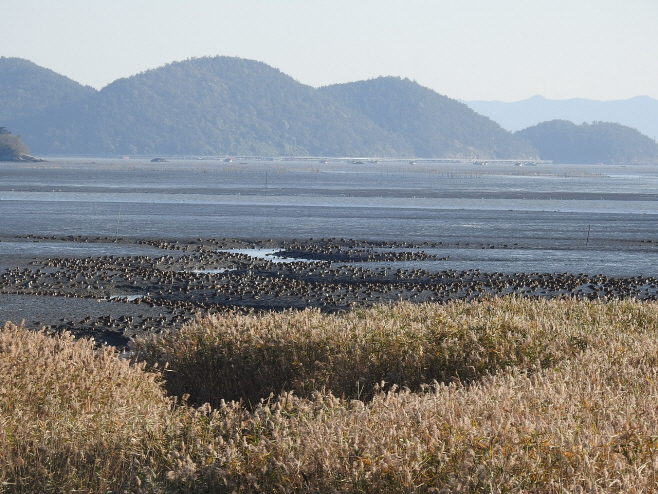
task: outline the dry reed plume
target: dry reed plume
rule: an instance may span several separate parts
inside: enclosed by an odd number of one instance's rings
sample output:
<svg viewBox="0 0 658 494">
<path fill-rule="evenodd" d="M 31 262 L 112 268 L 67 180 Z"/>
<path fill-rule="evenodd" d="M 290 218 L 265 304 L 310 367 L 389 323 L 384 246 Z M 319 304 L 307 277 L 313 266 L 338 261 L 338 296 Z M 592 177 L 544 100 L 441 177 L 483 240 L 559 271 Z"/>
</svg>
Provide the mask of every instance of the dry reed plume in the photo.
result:
<svg viewBox="0 0 658 494">
<path fill-rule="evenodd" d="M 180 330 L 135 345 L 151 362 L 168 360 L 172 369 L 162 374 L 171 389 L 179 388 L 199 397 L 209 394 L 218 406 L 171 406 L 153 375 L 108 353 L 96 356 L 86 343 L 26 334 L 13 326 L 5 327 L 0 348 L 2 371 L 0 462 L 4 490 L 27 493 L 32 473 L 62 468 L 55 493 L 75 488 L 64 481 L 73 471 L 66 462 L 56 463 L 35 445 L 57 445 L 55 458 L 71 458 L 80 478 L 98 478 L 97 470 L 111 464 L 105 482 L 75 487 L 90 492 L 119 492 L 123 488 L 153 492 L 656 492 L 658 457 L 658 304 L 629 301 L 608 303 L 567 300 L 534 301 L 512 298 L 468 304 L 383 306 L 340 315 L 324 315 L 313 312 L 203 318 Z M 83 397 L 97 395 L 105 378 L 93 379 L 93 374 L 122 377 L 122 393 L 108 383 L 108 396 L 124 405 L 90 416 Z M 37 373 L 40 364 L 61 368 L 58 379 Z M 409 388 L 369 387 L 380 378 Z M 223 393 L 247 397 L 251 405 L 221 399 Z M 91 451 L 76 457 L 65 448 L 69 440 L 76 451 Z M 56 413 L 44 413 L 44 402 L 57 404 Z M 81 374 L 97 358 L 99 370 Z M 126 428 L 108 425 L 132 419 Z M 283 391 L 278 397 L 266 398 L 271 390 Z M 39 420 L 50 420 L 43 434 Z M 14 379 L 25 382 L 14 391 Z M 79 356 L 68 348 L 85 349 Z"/>
<path fill-rule="evenodd" d="M 531 370 L 545 368 L 578 352 L 586 342 L 592 322 L 586 314 L 557 314 L 552 305 L 512 299 L 495 299 L 489 302 L 469 304 L 458 302 L 448 305 L 399 303 L 332 315 L 322 314 L 319 310 L 291 311 L 258 315 L 232 314 L 228 316 L 209 316 L 187 325 L 180 330 L 137 340 L 132 347 L 143 361 L 160 365 L 169 364 L 171 372 L 166 375 L 168 391 L 175 396 L 190 392 L 192 401 L 217 406 L 221 400 L 241 400 L 254 405 L 271 394 L 294 391 L 297 396 L 308 397 L 312 392 L 326 390 L 340 397 L 369 399 L 375 386 L 383 382 L 416 390 L 425 383 L 458 381 L 466 383 L 509 367 Z M 562 328 L 569 323 L 568 330 L 556 331 L 556 326 Z"/>
<path fill-rule="evenodd" d="M 74 341 L 71 335 L 49 337 L 41 332 L 31 332 L 8 322 L 0 332 L 0 491 L 17 492 L 103 492 L 123 486 L 136 486 L 144 478 L 152 477 L 154 465 L 163 451 L 162 438 L 164 419 L 171 411 L 171 402 L 162 391 L 157 374 L 144 372 L 141 368 L 119 359 L 113 350 L 95 351 L 89 340 Z"/>
</svg>

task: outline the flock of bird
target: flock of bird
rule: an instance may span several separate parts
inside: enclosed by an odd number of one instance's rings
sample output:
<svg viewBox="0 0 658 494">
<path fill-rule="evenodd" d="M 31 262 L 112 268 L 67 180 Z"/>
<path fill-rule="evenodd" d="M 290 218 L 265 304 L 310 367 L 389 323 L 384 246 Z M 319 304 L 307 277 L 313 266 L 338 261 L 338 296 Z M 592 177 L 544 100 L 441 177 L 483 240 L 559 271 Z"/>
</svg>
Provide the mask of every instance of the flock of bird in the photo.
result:
<svg viewBox="0 0 658 494">
<path fill-rule="evenodd" d="M 462 271 L 414 268 L 406 265 L 428 260 L 439 269 L 443 260 L 422 250 L 437 245 L 384 242 L 331 239 L 249 242 L 207 239 L 180 241 L 140 240 L 140 244 L 161 249 L 164 255 L 110 256 L 55 258 L 37 258 L 28 266 L 6 269 L 0 276 L 0 294 L 59 298 L 63 313 L 52 315 L 51 320 L 26 321 L 27 326 L 44 327 L 49 331 L 67 330 L 81 336 L 91 336 L 101 343 L 123 346 L 137 333 L 178 327 L 199 313 L 213 313 L 231 310 L 253 311 L 316 308 L 330 312 L 379 303 L 392 303 L 402 300 L 444 303 L 453 300 L 470 300 L 514 294 L 529 297 L 632 298 L 655 301 L 658 296 L 658 279 L 649 277 L 619 278 L 563 273 L 485 273 L 478 270 Z M 89 298 L 109 301 L 96 312 L 77 319 L 67 316 L 66 299 Z M 277 247 L 276 256 L 254 257 L 251 250 L 242 252 L 236 248 Z M 58 241 L 109 242 L 106 238 L 86 239 L 58 239 Z"/>
</svg>

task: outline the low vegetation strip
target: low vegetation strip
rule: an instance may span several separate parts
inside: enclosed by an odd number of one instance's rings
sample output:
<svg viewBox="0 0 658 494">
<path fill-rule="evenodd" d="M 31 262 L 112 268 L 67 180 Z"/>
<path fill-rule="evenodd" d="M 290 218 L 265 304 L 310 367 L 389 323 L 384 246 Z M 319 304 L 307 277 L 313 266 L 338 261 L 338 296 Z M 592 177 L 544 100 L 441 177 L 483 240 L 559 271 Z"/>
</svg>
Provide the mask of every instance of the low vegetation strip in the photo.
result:
<svg viewBox="0 0 658 494">
<path fill-rule="evenodd" d="M 628 301 L 600 302 L 508 298 L 469 303 L 382 306 L 327 316 L 311 310 L 294 313 L 208 317 L 156 339 L 136 341 L 135 348 L 145 363 L 129 363 L 109 351 L 97 353 L 89 342 L 28 332 L 8 323 L 0 335 L 0 489 L 9 492 L 233 492 L 647 492 L 657 490 L 658 439 L 658 303 Z M 167 396 L 164 388 L 202 400 L 206 392 L 216 405 L 190 405 Z"/>
<path fill-rule="evenodd" d="M 296 396 L 309 397 L 313 392 L 326 391 L 348 399 L 371 399 L 374 388 L 384 382 L 383 391 L 391 384 L 417 391 L 425 384 L 434 382 L 466 384 L 509 367 L 530 371 L 547 368 L 566 358 L 571 358 L 583 350 L 604 324 L 622 331 L 625 326 L 623 304 L 610 305 L 615 310 L 604 310 L 604 304 L 563 302 L 558 312 L 554 302 L 508 298 L 479 303 L 456 302 L 448 305 L 399 303 L 331 315 L 312 310 L 247 315 L 237 314 L 204 317 L 178 330 L 135 340 L 133 348 L 139 358 L 150 365 L 169 366 L 166 385 L 172 395 L 190 394 L 192 403 L 217 405 L 223 400 L 241 400 L 248 405 L 257 404 L 262 398 L 293 390 Z"/>
</svg>

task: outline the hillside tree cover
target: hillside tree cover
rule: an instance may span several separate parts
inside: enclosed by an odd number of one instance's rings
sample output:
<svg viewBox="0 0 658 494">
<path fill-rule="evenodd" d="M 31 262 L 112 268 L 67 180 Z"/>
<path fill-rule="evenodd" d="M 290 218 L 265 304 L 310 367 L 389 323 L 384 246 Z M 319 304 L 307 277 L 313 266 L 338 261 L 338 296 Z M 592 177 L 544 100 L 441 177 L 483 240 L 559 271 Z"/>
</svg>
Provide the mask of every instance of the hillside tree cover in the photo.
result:
<svg viewBox="0 0 658 494">
<path fill-rule="evenodd" d="M 642 163 L 658 163 L 658 144 L 635 129 L 614 123 L 599 122 L 585 123 L 578 125 L 566 120 L 551 120 L 516 132 L 516 134 L 530 142 L 539 152 L 540 158 L 551 160 L 558 163 L 596 163 L 619 164 Z"/>
<path fill-rule="evenodd" d="M 20 157 L 22 155 L 29 153 L 29 149 L 23 142 L 19 136 L 12 135 L 10 131 L 3 127 L 0 127 L 0 161 L 5 160 L 13 160 Z"/>
<path fill-rule="evenodd" d="M 27 60 L 9 57 L 0 57 L 0 118 L 0 125 L 10 120 L 36 115 L 48 108 L 65 105 L 75 101 L 95 94 L 96 90 L 88 86 L 84 86 L 51 70 L 39 66 Z"/>
<path fill-rule="evenodd" d="M 353 156 L 488 159 L 530 159 L 538 157 L 559 162 L 584 163 L 657 163 L 658 159 L 657 143 L 628 126 L 599 122 L 580 125 L 564 120 L 545 122 L 512 134 L 490 119 L 477 113 L 463 104 L 406 79 L 387 77 L 315 88 L 300 83 L 278 70 L 260 62 L 230 57 L 208 57 L 177 62 L 116 81 L 97 91 L 25 60 L 0 57 L 0 124 L 19 133 L 35 152 L 42 154 L 151 155 L 194 155 Z M 2 140 L 16 150 L 21 145 L 14 135 Z"/>
<path fill-rule="evenodd" d="M 464 105 L 436 93 L 415 83 L 388 78 L 382 79 L 381 86 L 364 95 L 364 104 L 358 105 L 329 88 L 316 89 L 298 82 L 289 76 L 263 63 L 231 57 L 196 58 L 174 63 L 113 82 L 101 90 L 66 104 L 55 104 L 36 115 L 20 116 L 0 123 L 18 130 L 34 151 L 43 154 L 77 154 L 266 155 L 448 157 L 493 157 L 511 153 L 518 158 L 536 154 L 530 146 L 485 117 L 481 117 Z M 379 108 L 378 112 L 369 112 L 368 106 Z"/>
<path fill-rule="evenodd" d="M 350 108 L 363 113 L 383 128 L 404 137 L 416 156 L 429 157 L 449 156 L 463 158 L 527 158 L 536 156 L 536 151 L 526 142 L 515 137 L 490 119 L 476 113 L 464 104 L 439 94 L 412 81 L 396 77 L 380 77 L 370 80 L 322 87 L 320 91 L 338 100 Z"/>
<path fill-rule="evenodd" d="M 362 154 L 385 155 L 410 154 L 410 150 L 403 148 L 403 140 L 385 131 L 365 117 L 326 98 L 313 88 L 301 84 L 281 72 L 262 63 L 226 57 L 196 59 L 175 63 L 128 78 L 115 81 L 93 96 L 62 108 L 48 109 L 36 118 L 25 119 L 12 123 L 41 153 L 161 154 L 238 155 L 342 155 Z"/>
</svg>

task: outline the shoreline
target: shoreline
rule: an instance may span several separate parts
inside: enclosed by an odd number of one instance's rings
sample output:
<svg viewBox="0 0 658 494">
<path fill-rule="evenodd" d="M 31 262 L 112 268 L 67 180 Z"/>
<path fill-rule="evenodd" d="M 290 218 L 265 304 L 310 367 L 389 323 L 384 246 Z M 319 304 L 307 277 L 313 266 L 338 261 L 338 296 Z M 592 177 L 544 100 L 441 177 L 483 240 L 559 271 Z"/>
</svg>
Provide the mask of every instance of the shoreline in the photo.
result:
<svg viewBox="0 0 658 494">
<path fill-rule="evenodd" d="M 431 262 L 440 268 L 443 258 L 428 253 L 435 245 L 429 243 L 383 242 L 333 238 L 297 240 L 196 239 L 184 241 L 117 239 L 112 244 L 134 250 L 144 249 L 149 255 L 104 255 L 69 257 L 5 255 L 4 264 L 14 266 L 0 271 L 0 321 L 24 322 L 25 327 L 54 333 L 67 330 L 79 337 L 92 337 L 99 343 L 125 348 L 133 336 L 177 327 L 199 315 L 232 311 L 258 311 L 315 308 L 328 313 L 398 301 L 431 302 L 469 301 L 509 295 L 533 298 L 575 297 L 585 299 L 621 299 L 658 300 L 658 278 L 640 276 L 623 278 L 569 273 L 488 273 L 475 269 L 464 271 L 414 269 L 414 263 Z M 30 235 L 18 240 L 38 242 L 49 241 L 65 247 L 71 243 L 93 245 L 113 242 L 109 238 L 71 237 L 40 239 Z"/>
<path fill-rule="evenodd" d="M 21 154 L 17 156 L 0 156 L 0 162 L 23 163 L 44 163 L 48 161 L 28 154 Z"/>
</svg>

